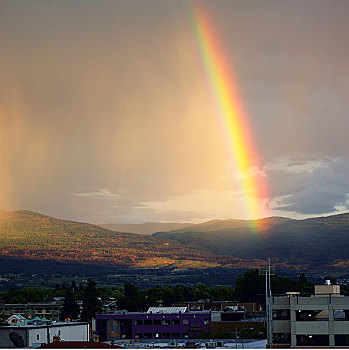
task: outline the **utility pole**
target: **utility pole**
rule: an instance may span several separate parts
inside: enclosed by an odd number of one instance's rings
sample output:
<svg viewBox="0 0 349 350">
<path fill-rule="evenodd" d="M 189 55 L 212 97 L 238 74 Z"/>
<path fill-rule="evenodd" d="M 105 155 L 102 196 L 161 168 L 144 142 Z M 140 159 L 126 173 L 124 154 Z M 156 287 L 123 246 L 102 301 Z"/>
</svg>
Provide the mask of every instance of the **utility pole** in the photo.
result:
<svg viewBox="0 0 349 350">
<path fill-rule="evenodd" d="M 268 326 L 269 324 L 268 331 L 268 336 L 269 340 L 270 348 L 272 347 L 273 339 L 273 328 L 272 309 L 272 301 L 271 282 L 271 272 L 270 257 L 268 260 L 268 268 L 269 286 L 268 284 L 269 290 L 269 304 L 268 302 L 269 310 L 269 317 Z M 274 274 L 275 276 L 275 273 Z"/>
<path fill-rule="evenodd" d="M 267 343 L 270 349 L 272 347 L 272 343 L 273 341 L 272 337 L 273 331 L 272 307 L 272 302 L 271 281 L 271 275 L 275 275 L 275 268 L 271 266 L 270 261 L 270 257 L 268 260 L 268 265 L 264 268 L 266 269 L 262 268 L 258 271 L 260 275 L 265 275 L 266 300 L 266 309 L 267 331 Z"/>
</svg>

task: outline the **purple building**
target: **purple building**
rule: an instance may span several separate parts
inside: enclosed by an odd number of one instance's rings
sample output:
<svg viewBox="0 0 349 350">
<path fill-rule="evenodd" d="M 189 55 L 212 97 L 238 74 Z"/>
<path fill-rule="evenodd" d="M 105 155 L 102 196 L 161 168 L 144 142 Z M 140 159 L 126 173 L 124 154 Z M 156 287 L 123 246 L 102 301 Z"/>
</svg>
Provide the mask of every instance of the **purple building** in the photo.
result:
<svg viewBox="0 0 349 350">
<path fill-rule="evenodd" d="M 179 339 L 190 338 L 203 332 L 210 332 L 211 313 L 208 311 L 188 312 L 186 307 L 158 307 L 151 308 L 145 313 L 130 313 L 125 311 L 114 314 L 96 314 L 96 333 L 99 337 L 101 341 L 105 341 L 119 339 Z"/>
</svg>

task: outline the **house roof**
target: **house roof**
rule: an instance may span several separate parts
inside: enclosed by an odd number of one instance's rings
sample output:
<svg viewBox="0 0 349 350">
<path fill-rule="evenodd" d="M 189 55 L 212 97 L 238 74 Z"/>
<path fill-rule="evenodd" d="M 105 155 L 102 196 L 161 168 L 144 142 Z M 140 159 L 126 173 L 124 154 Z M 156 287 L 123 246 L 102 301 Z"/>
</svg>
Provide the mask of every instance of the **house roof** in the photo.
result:
<svg viewBox="0 0 349 350">
<path fill-rule="evenodd" d="M 41 325 L 35 324 L 27 324 L 27 322 L 23 323 L 19 323 L 10 325 L 3 326 L 0 326 L 0 329 L 5 329 L 17 327 L 32 329 L 47 328 L 47 327 L 51 328 L 56 327 L 70 327 L 80 325 L 87 325 L 90 323 L 86 322 L 56 322 L 51 324 L 45 325 L 47 324 L 39 324 Z"/>
<path fill-rule="evenodd" d="M 26 320 L 26 318 L 19 314 L 15 314 L 11 316 L 10 315 L 10 319 L 12 317 L 18 318 L 16 319 Z"/>
</svg>

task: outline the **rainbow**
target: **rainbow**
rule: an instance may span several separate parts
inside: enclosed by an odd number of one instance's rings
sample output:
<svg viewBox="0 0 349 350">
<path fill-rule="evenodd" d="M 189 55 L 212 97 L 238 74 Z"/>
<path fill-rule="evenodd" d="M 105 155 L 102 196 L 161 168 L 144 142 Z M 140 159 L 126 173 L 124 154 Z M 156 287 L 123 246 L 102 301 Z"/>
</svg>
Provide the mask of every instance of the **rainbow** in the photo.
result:
<svg viewBox="0 0 349 350">
<path fill-rule="evenodd" d="M 219 120 L 223 127 L 223 131 L 229 153 L 234 166 L 243 199 L 247 219 L 256 219 L 264 216 L 264 209 L 260 203 L 260 199 L 265 197 L 265 185 L 262 174 L 258 174 L 256 163 L 258 159 L 253 144 L 248 120 L 243 108 L 242 102 L 237 89 L 237 81 L 232 71 L 231 66 L 222 45 L 219 40 L 219 36 L 215 30 L 212 21 L 202 7 L 194 6 L 196 7 L 187 7 L 186 11 L 190 19 L 195 45 L 206 76 L 208 81 Z"/>
</svg>

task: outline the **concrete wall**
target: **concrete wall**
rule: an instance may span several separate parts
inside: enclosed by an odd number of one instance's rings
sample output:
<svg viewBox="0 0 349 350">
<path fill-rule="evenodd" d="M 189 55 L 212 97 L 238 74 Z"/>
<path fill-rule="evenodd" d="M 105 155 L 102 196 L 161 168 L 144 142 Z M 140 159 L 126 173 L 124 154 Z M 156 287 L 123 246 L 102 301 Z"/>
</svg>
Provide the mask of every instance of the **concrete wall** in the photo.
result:
<svg viewBox="0 0 349 350">
<path fill-rule="evenodd" d="M 39 347 L 42 343 L 47 344 L 47 327 L 43 326 L 37 327 L 10 326 L 12 327 L 0 327 L 0 348 L 13 348 L 15 347 L 10 340 L 9 336 L 11 332 L 15 332 L 20 335 L 24 341 L 24 347 Z M 89 341 L 89 325 L 87 324 L 60 323 L 53 326 L 49 326 L 49 341 L 52 342 L 55 335 L 60 336 L 61 339 L 67 341 Z"/>
<path fill-rule="evenodd" d="M 10 340 L 9 335 L 12 331 L 14 331 L 21 336 L 24 342 L 24 347 L 28 347 L 26 331 L 26 329 L 22 329 L 19 327 L 8 327 L 4 328 L 0 328 L 0 348 L 16 348 Z"/>
<path fill-rule="evenodd" d="M 27 337 L 28 341 L 28 346 L 31 347 L 38 347 L 43 343 L 47 344 L 47 328 L 37 328 L 33 329 L 28 329 Z M 37 335 L 40 338 L 38 339 L 37 340 Z"/>
<path fill-rule="evenodd" d="M 315 285 L 315 295 L 320 294 L 340 294 L 340 285 Z"/>
<path fill-rule="evenodd" d="M 329 322 L 327 321 L 297 321 L 299 322 L 294 322 L 294 333 L 296 334 L 303 335 L 308 334 L 313 335 L 317 335 L 329 334 Z"/>
<path fill-rule="evenodd" d="M 89 325 L 87 324 L 79 324 L 69 323 L 69 325 L 59 324 L 51 326 L 49 330 L 50 332 L 50 342 L 54 341 L 53 340 L 53 336 L 60 336 L 61 340 L 70 341 L 89 341 Z"/>
<path fill-rule="evenodd" d="M 288 320 L 275 320 L 273 323 L 273 332 L 276 333 L 291 333 L 291 322 Z"/>
</svg>

